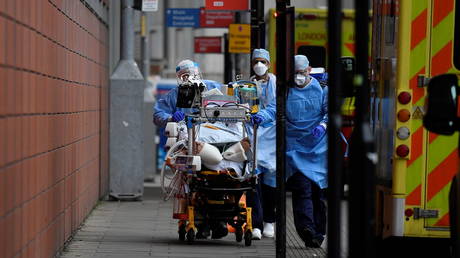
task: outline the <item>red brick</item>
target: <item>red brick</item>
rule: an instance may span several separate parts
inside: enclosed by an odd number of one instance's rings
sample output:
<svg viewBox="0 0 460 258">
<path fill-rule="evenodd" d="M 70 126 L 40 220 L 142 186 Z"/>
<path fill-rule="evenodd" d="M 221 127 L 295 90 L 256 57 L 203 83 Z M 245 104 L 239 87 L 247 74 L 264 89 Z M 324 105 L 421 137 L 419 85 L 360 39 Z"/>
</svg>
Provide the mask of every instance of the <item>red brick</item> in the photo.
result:
<svg viewBox="0 0 460 258">
<path fill-rule="evenodd" d="M 4 166 L 6 162 L 7 148 L 7 132 L 6 119 L 4 118 L 0 118 L 0 169 Z M 1 202 L 1 198 L 0 200 Z"/>
<path fill-rule="evenodd" d="M 35 207 L 35 214 L 36 212 L 35 220 L 35 234 L 37 234 L 43 230 L 44 226 L 44 208 L 45 208 L 43 200 L 43 194 L 41 194 L 37 196 L 37 197 L 34 201 L 36 206 Z"/>
<path fill-rule="evenodd" d="M 13 220 L 14 228 L 13 226 L 14 233 L 13 231 L 14 247 L 14 253 L 16 254 L 20 251 L 21 247 L 22 239 L 22 229 L 21 225 L 22 219 L 22 210 L 21 208 L 17 208 L 13 214 Z"/>
<path fill-rule="evenodd" d="M 0 38 L 0 64 L 5 64 L 6 62 L 6 50 L 7 46 L 6 35 L 7 30 L 6 29 L 6 19 L 0 16 L 0 35 L 4 35 L 1 37 Z M 2 1 L 0 1 L 0 2 L 4 2 Z"/>
<path fill-rule="evenodd" d="M 37 117 L 35 116 L 31 116 L 30 119 L 30 128 L 29 132 L 30 138 L 30 146 L 29 144 L 30 151 L 30 155 L 33 155 L 37 153 Z"/>
<path fill-rule="evenodd" d="M 33 32 L 27 28 L 26 27 L 23 31 L 23 37 L 22 35 L 23 41 L 23 45 L 24 47 L 23 52 L 23 56 L 22 60 L 23 68 L 27 69 L 31 69 L 30 66 L 30 34 Z"/>
<path fill-rule="evenodd" d="M 36 100 L 37 96 L 36 91 L 36 75 L 31 73 L 28 73 L 28 82 L 29 80 L 28 86 L 27 86 L 30 98 L 29 103 L 29 112 L 27 113 L 36 113 L 37 110 L 36 105 Z"/>
<path fill-rule="evenodd" d="M 25 117 L 20 117 L 22 127 L 21 125 L 21 129 L 20 133 L 21 141 L 21 153 L 23 158 L 28 157 L 29 155 L 29 153 L 28 148 L 29 150 L 28 132 L 29 126 L 28 128 L 29 122 L 28 117 L 24 116 Z"/>
<path fill-rule="evenodd" d="M 7 239 L 6 230 L 6 219 L 4 218 L 0 218 L 0 257 L 7 257 L 6 254 L 6 250 L 7 242 L 6 244 Z"/>
<path fill-rule="evenodd" d="M 20 160 L 22 157 L 22 153 L 21 146 L 22 138 L 20 137 L 21 127 L 22 126 L 21 123 L 20 117 L 14 117 L 13 121 L 14 125 L 14 145 L 15 143 L 14 158 L 16 160 Z"/>
<path fill-rule="evenodd" d="M 14 229 L 13 218 L 12 214 L 9 214 L 5 219 L 5 224 L 4 222 L 5 228 L 5 235 L 10 237 L 7 237 L 6 240 L 5 257 L 13 257 L 14 249 L 14 241 L 13 237 L 12 237 L 14 233 Z"/>
<path fill-rule="evenodd" d="M 14 138 L 15 134 L 15 130 L 13 122 L 13 118 L 6 118 L 7 137 L 7 141 L 6 158 L 6 162 L 8 163 L 13 161 L 14 160 L 15 144 L 15 140 Z"/>
<path fill-rule="evenodd" d="M 6 198 L 5 199 L 5 212 L 7 213 L 11 212 L 14 207 L 14 173 L 13 168 L 9 167 L 2 173 L 5 173 L 5 179 L 6 185 L 5 190 L 6 188 L 5 194 Z"/>
<path fill-rule="evenodd" d="M 36 240 L 32 240 L 28 245 L 26 251 L 26 257 L 30 258 L 34 258 L 38 257 L 37 250 L 36 252 L 37 248 Z"/>
<path fill-rule="evenodd" d="M 36 109 L 35 112 L 38 113 L 44 113 L 43 104 L 43 81 L 43 76 L 39 75 L 36 76 L 35 87 L 35 93 L 36 99 L 35 97 L 36 102 L 35 105 Z"/>
<path fill-rule="evenodd" d="M 6 1 L 6 14 L 13 17 L 14 19 L 15 11 L 16 1 Z"/>
<path fill-rule="evenodd" d="M 13 204 L 16 208 L 20 206 L 21 202 L 22 187 L 21 182 L 21 178 L 22 178 L 21 174 L 20 165 L 22 163 L 17 163 L 11 167 L 11 171 L 13 179 L 13 194 L 12 192 L 13 198 Z"/>
<path fill-rule="evenodd" d="M 15 50 L 14 52 L 15 46 L 15 41 L 14 43 L 15 37 L 15 23 L 10 20 L 6 20 L 6 28 L 5 26 L 6 32 L 6 39 L 5 37 L 6 43 L 6 49 L 10 51 L 6 51 L 6 64 L 14 66 L 15 64 Z M 8 1 L 11 2 L 13 1 Z"/>
<path fill-rule="evenodd" d="M 16 62 L 16 66 L 20 68 L 23 68 L 22 59 L 24 51 L 24 42 L 22 38 L 23 34 L 24 27 L 18 24 L 16 24 L 15 38 L 15 42 L 16 56 L 15 55 Z"/>
<path fill-rule="evenodd" d="M 28 177 L 30 178 L 31 183 L 30 188 L 30 192 L 31 198 L 35 197 L 37 194 L 39 189 L 38 174 L 38 168 L 37 170 L 38 162 L 38 157 L 33 157 L 35 158 L 30 159 L 30 169 L 28 173 Z M 32 210 L 34 207 L 35 206 L 32 206 Z M 36 210 L 32 211 L 35 212 L 35 211 Z"/>
<path fill-rule="evenodd" d="M 32 216 L 32 214 L 30 214 L 30 205 L 31 204 L 27 203 L 22 207 L 22 215 L 21 222 L 20 222 L 22 226 L 21 233 L 21 245 L 23 249 L 27 243 L 30 239 L 30 233 L 29 235 L 30 225 L 30 219 Z M 23 252 L 24 257 L 25 255 L 24 250 L 22 250 Z"/>
<path fill-rule="evenodd" d="M 23 86 L 23 106 L 22 110 L 24 114 L 30 114 L 31 112 L 30 103 L 31 105 L 31 100 L 30 83 L 31 73 L 27 72 L 24 72 L 20 75 L 22 76 Z"/>
<path fill-rule="evenodd" d="M 30 26 L 31 22 L 31 11 L 32 13 L 30 6 L 31 8 L 31 6 L 30 2 L 34 2 L 33 1 L 27 0 L 22 0 L 23 2 L 23 7 L 25 8 L 22 8 L 23 13 L 23 17 L 24 23 Z"/>
<path fill-rule="evenodd" d="M 3 79 L 4 77 L 6 83 L 6 87 L 4 90 L 6 96 L 5 99 L 6 106 L 5 107 L 5 114 L 11 114 L 15 111 L 13 111 L 14 103 L 14 78 L 12 72 L 11 74 L 11 69 L 0 68 L 3 70 Z"/>
<path fill-rule="evenodd" d="M 0 13 L 6 13 L 6 8 L 7 10 L 6 6 L 6 2 L 8 1 L 0 1 Z"/>
<path fill-rule="evenodd" d="M 1 218 L 6 212 L 6 203 L 7 199 L 6 192 L 6 185 L 7 181 L 6 176 L 6 170 L 4 169 L 0 169 L 0 221 L 2 220 Z M 0 228 L 0 232 L 4 228 L 0 227 Z M 1 236 L 1 234 L 3 233 L 0 233 L 0 238 Z M 1 251 L 1 247 L 0 249 Z"/>
<path fill-rule="evenodd" d="M 14 92 L 13 99 L 12 108 L 13 114 L 20 114 L 21 102 L 21 90 L 19 84 L 20 86 L 20 71 L 14 69 L 10 69 L 9 72 L 12 76 L 14 85 L 13 83 L 12 87 L 14 88 Z"/>
<path fill-rule="evenodd" d="M 36 2 L 35 5 L 35 23 L 36 21 L 35 29 L 36 29 L 41 32 L 43 27 L 42 24 L 42 18 L 43 14 L 42 11 L 43 1 L 39 0 L 34 0 L 31 2 Z"/>
<path fill-rule="evenodd" d="M 15 94 L 16 100 L 15 102 L 16 114 L 22 114 L 23 112 L 23 96 L 24 98 L 23 91 L 24 93 L 23 86 L 24 84 L 22 78 L 22 72 L 20 71 L 15 70 L 14 72 L 14 76 L 16 79 L 15 86 L 14 86 L 16 91 Z"/>
<path fill-rule="evenodd" d="M 25 203 L 31 199 L 31 180 L 30 175 L 31 163 L 30 159 L 29 159 L 22 161 L 22 172 L 23 176 L 22 183 L 23 184 L 22 191 L 22 196 Z"/>
<path fill-rule="evenodd" d="M 41 58 L 42 58 L 43 46 L 42 47 L 43 38 L 41 35 L 37 34 L 34 35 L 36 35 L 35 39 L 34 50 L 33 63 L 35 67 L 34 71 L 41 73 L 43 73 L 42 61 Z"/>
<path fill-rule="evenodd" d="M 0 115 L 3 115 L 7 113 L 7 100 L 8 94 L 7 96 L 8 83 L 7 79 L 8 79 L 6 75 L 7 75 L 7 69 L 3 68 L 0 67 L 0 79 L 3 83 L 1 84 L 4 85 L 0 87 Z M 5 85 L 6 82 L 6 87 Z M 1 20 L 1 16 L 0 18 Z M 1 52 L 1 48 L 0 50 Z"/>
</svg>

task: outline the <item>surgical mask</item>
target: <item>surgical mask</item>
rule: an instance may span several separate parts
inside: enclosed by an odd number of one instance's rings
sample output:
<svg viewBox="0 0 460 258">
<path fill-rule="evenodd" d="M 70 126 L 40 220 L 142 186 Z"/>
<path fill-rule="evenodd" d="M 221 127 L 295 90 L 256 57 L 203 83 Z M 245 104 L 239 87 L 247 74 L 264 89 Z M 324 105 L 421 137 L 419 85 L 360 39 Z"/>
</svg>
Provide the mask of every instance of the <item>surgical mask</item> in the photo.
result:
<svg viewBox="0 0 460 258">
<path fill-rule="evenodd" d="M 294 80 L 296 84 L 296 85 L 300 86 L 304 85 L 306 80 L 306 76 L 302 74 L 296 74 Z"/>
<path fill-rule="evenodd" d="M 256 75 L 261 76 L 265 74 L 268 69 L 266 65 L 265 65 L 260 62 L 256 63 L 258 64 L 255 64 L 253 68 Z"/>
</svg>

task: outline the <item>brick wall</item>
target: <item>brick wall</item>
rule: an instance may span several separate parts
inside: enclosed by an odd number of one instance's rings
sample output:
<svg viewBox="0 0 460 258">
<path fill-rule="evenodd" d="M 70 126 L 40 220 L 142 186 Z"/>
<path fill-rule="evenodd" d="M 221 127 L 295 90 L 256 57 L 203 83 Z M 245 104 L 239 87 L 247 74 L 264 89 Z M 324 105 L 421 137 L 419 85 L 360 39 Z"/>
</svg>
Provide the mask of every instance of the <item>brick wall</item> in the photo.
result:
<svg viewBox="0 0 460 258">
<path fill-rule="evenodd" d="M 99 197 L 106 193 L 108 185 L 108 121 L 107 117 L 108 97 L 108 27 L 81 0 L 0 0 L 0 257 L 53 257 L 98 201 Z M 105 9 L 108 2 L 103 0 Z"/>
</svg>

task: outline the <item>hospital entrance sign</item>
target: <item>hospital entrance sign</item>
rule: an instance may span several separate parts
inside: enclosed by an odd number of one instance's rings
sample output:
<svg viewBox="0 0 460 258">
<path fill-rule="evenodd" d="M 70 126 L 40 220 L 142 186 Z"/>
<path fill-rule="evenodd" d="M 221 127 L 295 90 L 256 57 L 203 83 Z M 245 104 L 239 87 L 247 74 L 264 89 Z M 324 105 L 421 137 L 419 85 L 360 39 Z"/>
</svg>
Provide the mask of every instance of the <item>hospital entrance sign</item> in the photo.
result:
<svg viewBox="0 0 460 258">
<path fill-rule="evenodd" d="M 249 1 L 247 0 L 206 0 L 205 3 L 205 9 L 210 10 L 223 10 L 242 11 L 249 10 Z"/>
<path fill-rule="evenodd" d="M 200 27 L 213 28 L 228 28 L 228 26 L 234 22 L 234 12 L 230 11 L 208 11 L 203 8 L 201 8 L 200 21 Z"/>
<path fill-rule="evenodd" d="M 229 52 L 232 53 L 250 53 L 251 42 L 251 38 L 250 31 L 251 31 L 250 24 L 230 24 L 229 27 Z"/>
<path fill-rule="evenodd" d="M 222 38 L 220 37 L 195 37 L 194 40 L 194 45 L 195 53 L 222 53 Z"/>
<path fill-rule="evenodd" d="M 196 8 L 169 8 L 167 9 L 166 10 L 166 25 L 169 27 L 200 27 L 200 9 Z"/>
</svg>

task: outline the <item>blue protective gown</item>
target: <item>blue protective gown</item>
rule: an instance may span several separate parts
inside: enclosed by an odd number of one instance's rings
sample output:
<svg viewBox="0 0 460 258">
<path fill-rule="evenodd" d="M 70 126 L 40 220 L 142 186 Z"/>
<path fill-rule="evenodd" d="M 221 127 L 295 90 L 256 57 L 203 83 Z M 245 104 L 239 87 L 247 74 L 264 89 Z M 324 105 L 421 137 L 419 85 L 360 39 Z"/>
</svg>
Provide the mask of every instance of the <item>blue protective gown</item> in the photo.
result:
<svg viewBox="0 0 460 258">
<path fill-rule="evenodd" d="M 328 115 L 327 109 L 328 105 L 327 97 L 328 91 L 327 87 L 322 88 L 316 78 L 310 77 L 311 80 L 309 84 L 303 88 L 290 88 L 286 105 L 286 115 L 287 119 L 286 126 L 286 161 L 287 165 L 286 176 L 286 180 L 293 175 L 296 171 L 300 171 L 318 185 L 322 189 L 327 187 L 327 133 L 317 140 L 312 134 L 313 129 L 321 123 L 327 123 Z M 275 120 L 276 114 L 276 103 L 270 103 L 266 109 L 260 111 L 259 114 L 263 116 L 266 122 Z"/>
<path fill-rule="evenodd" d="M 162 98 L 155 104 L 153 109 L 154 113 L 154 123 L 158 126 L 164 128 L 168 122 L 169 118 L 177 111 L 183 111 L 186 115 L 190 114 L 196 110 L 192 108 L 178 108 L 176 107 L 178 91 L 178 87 L 172 89 Z M 203 80 L 203 82 L 206 86 L 207 90 L 212 90 L 210 89 L 216 88 L 220 89 L 222 84 L 215 81 L 209 80 Z"/>
<path fill-rule="evenodd" d="M 286 156 L 287 169 L 286 173 L 287 179 L 297 171 L 299 171 L 313 181 L 322 189 L 327 187 L 327 133 L 320 138 L 315 138 L 312 133 L 313 129 L 321 123 L 327 123 L 328 115 L 328 99 L 327 101 L 328 87 L 322 88 L 316 79 L 311 77 L 310 83 L 303 88 L 290 88 L 286 106 L 286 114 L 287 118 L 286 129 L 286 137 L 287 141 Z"/>
<path fill-rule="evenodd" d="M 264 183 L 272 187 L 276 187 L 276 124 L 274 119 L 271 119 L 259 125 L 257 133 L 257 165 L 258 173 L 264 173 L 263 182 Z M 261 114 L 264 114 L 262 110 L 269 109 L 276 109 L 276 76 L 271 73 L 268 73 L 269 78 L 267 82 L 261 84 L 261 96 L 259 97 L 260 103 Z"/>
</svg>

